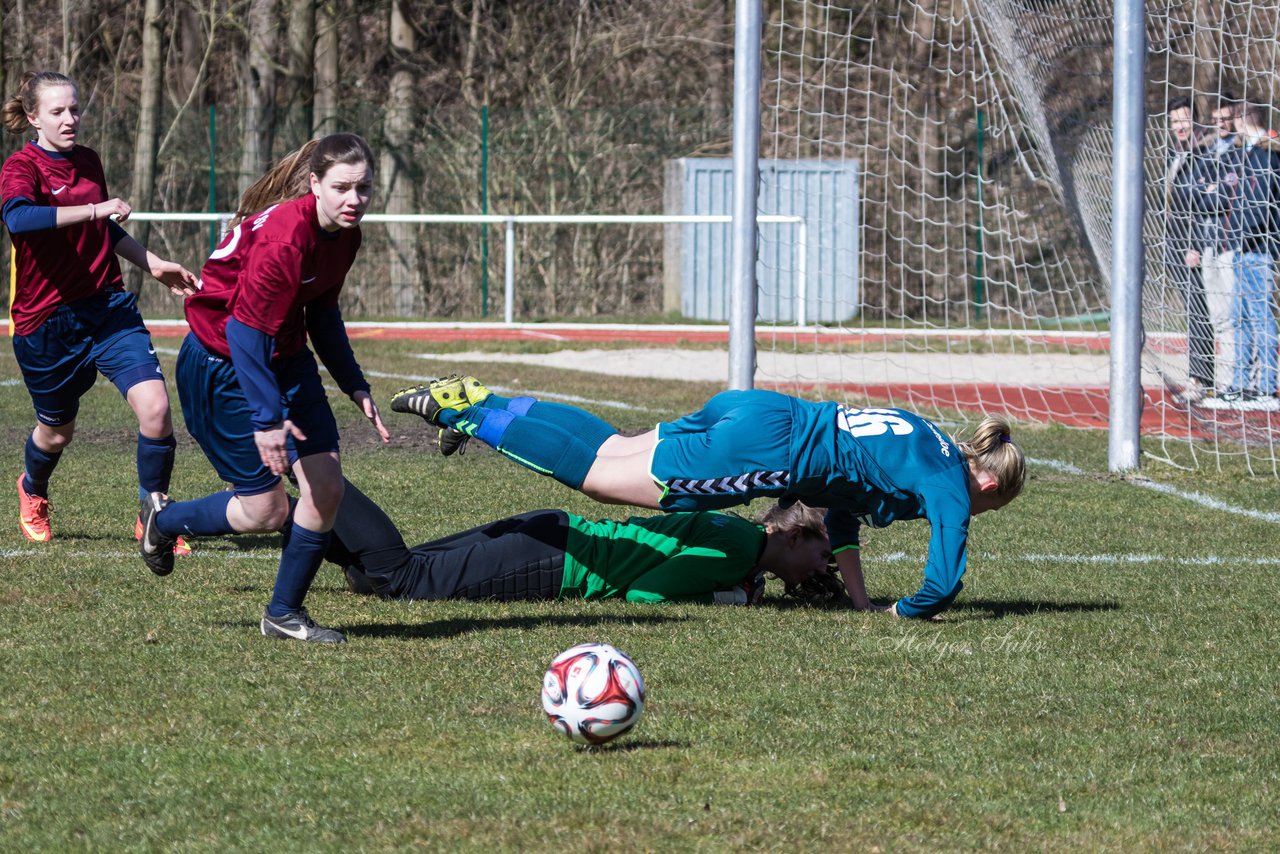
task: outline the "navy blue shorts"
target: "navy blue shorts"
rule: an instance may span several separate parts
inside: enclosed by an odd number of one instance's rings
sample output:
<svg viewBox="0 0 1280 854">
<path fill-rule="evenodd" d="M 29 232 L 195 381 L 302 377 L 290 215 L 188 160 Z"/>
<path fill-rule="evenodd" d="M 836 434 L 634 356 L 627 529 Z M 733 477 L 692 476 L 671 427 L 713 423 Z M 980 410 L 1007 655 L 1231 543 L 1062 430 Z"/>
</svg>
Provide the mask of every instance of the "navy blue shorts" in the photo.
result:
<svg viewBox="0 0 1280 854">
<path fill-rule="evenodd" d="M 675 421 L 659 423 L 650 474 L 663 490 L 660 506 L 663 511 L 706 511 L 741 505 L 758 497 L 783 495 L 790 484 L 792 413 L 788 397 L 748 390 L 723 392 L 713 397 L 702 409 Z"/>
<path fill-rule="evenodd" d="M 31 335 L 13 335 L 14 352 L 40 422 L 52 426 L 62 426 L 74 421 L 78 413 L 80 398 L 93 386 L 99 372 L 115 385 L 122 395 L 139 382 L 164 379 L 150 336 L 136 307 L 137 297 L 132 292 L 101 293 L 58 307 Z"/>
<path fill-rule="evenodd" d="M 207 351 L 194 335 L 188 334 L 181 347 L 176 368 L 179 399 L 188 432 L 198 443 L 221 478 L 233 486 L 238 494 L 251 495 L 270 491 L 281 479 L 262 464 L 255 441 L 250 406 L 239 384 L 231 361 Z M 339 451 L 339 435 L 335 419 L 326 397 L 315 360 L 309 350 L 272 365 L 281 390 L 285 418 L 292 421 L 308 438 L 304 441 L 287 440 L 292 459 Z"/>
</svg>

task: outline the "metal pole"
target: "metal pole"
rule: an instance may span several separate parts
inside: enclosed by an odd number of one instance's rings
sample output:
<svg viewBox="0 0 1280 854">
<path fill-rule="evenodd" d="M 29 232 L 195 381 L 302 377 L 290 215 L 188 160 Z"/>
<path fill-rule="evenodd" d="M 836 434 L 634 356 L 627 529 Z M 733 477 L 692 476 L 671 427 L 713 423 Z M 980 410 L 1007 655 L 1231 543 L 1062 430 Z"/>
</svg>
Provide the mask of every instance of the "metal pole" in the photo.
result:
<svg viewBox="0 0 1280 854">
<path fill-rule="evenodd" d="M 484 104 L 481 110 L 481 215 L 488 215 L 488 162 L 489 122 L 488 105 Z M 489 228 L 488 223 L 483 223 L 481 229 L 482 258 L 481 263 L 481 317 L 487 319 L 489 307 Z"/>
<path fill-rule="evenodd" d="M 983 190 L 984 168 L 984 144 L 985 130 L 983 109 L 977 109 L 976 200 L 976 215 L 977 225 L 976 230 L 974 290 L 975 318 L 981 321 L 985 302 L 984 257 L 984 207 Z"/>
<path fill-rule="evenodd" d="M 796 288 L 797 298 L 796 322 L 798 327 L 804 327 L 807 323 L 807 224 L 802 218 L 796 225 L 798 247 L 797 276 Z"/>
<path fill-rule="evenodd" d="M 738 0 L 735 15 L 735 38 L 733 126 L 733 203 L 731 233 L 729 368 L 728 386 L 733 389 L 753 388 L 756 358 L 754 332 L 757 309 L 756 266 L 760 119 L 762 0 Z"/>
<path fill-rule="evenodd" d="M 1114 24 L 1112 211 L 1113 252 L 1111 266 L 1111 385 L 1109 403 L 1109 468 L 1113 472 L 1137 469 L 1140 461 L 1139 433 L 1142 401 L 1141 370 L 1141 300 L 1144 272 L 1142 223 L 1144 214 L 1143 161 L 1145 70 L 1146 51 L 1143 0 L 1116 0 Z"/>
<path fill-rule="evenodd" d="M 513 323 L 514 311 L 515 265 L 515 218 L 507 217 L 505 224 L 505 263 L 504 286 L 504 319 L 507 324 Z"/>
<path fill-rule="evenodd" d="M 209 162 L 208 185 L 208 210 L 211 214 L 216 211 L 216 162 L 215 157 L 217 144 L 216 123 L 216 104 L 210 103 L 208 112 L 209 120 Z M 209 226 L 208 236 L 209 242 L 209 254 L 215 252 L 218 242 L 222 239 L 222 235 L 215 232 L 215 223 L 211 222 Z"/>
</svg>

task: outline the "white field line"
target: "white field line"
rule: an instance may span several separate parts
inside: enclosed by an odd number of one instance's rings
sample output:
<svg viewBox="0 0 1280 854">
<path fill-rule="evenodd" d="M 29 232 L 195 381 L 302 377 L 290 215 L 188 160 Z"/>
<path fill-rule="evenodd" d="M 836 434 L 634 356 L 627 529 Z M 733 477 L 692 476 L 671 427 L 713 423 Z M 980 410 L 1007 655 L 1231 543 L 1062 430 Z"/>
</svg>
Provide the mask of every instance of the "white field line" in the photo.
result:
<svg viewBox="0 0 1280 854">
<path fill-rule="evenodd" d="M 279 563 L 279 547 L 257 551 L 233 550 L 229 551 L 213 550 L 197 553 L 204 557 L 215 557 L 234 560 L 268 561 Z M 135 548 L 123 551 L 119 550 L 75 551 L 59 553 L 59 556 L 80 559 L 123 558 L 138 557 L 139 551 Z M 9 558 L 27 558 L 49 553 L 46 549 L 37 547 L 20 548 L 0 550 L 0 559 Z M 191 557 L 184 556 L 177 559 L 178 571 Z M 144 573 L 141 577 L 151 577 Z"/>
<path fill-rule="evenodd" d="M 1031 563 L 1077 564 L 1092 565 L 1173 565 L 1193 567 L 1280 566 L 1280 558 L 1251 558 L 1210 555 L 1198 557 L 1171 557 L 1163 555 L 1134 553 L 1110 554 L 1026 553 L 1015 559 Z M 276 563 L 280 559 L 276 548 L 265 548 L 258 551 L 198 551 L 190 558 L 179 558 L 178 569 L 194 557 L 206 557 L 230 560 L 244 560 Z M 103 558 L 124 559 L 138 556 L 135 549 L 125 550 L 61 552 L 59 556 L 73 559 L 98 560 Z M 922 555 L 896 551 L 873 556 L 876 562 L 893 563 L 919 563 Z M 0 559 L 31 558 L 47 553 L 45 549 L 34 547 L 0 550 Z"/>
<path fill-rule="evenodd" d="M 1187 492 L 1168 485 L 1155 482 L 1143 477 L 1130 477 L 1125 481 L 1136 486 L 1183 499 L 1213 510 L 1230 513 L 1274 524 L 1280 524 L 1280 512 L 1255 510 L 1237 507 L 1210 496 L 1197 492 Z"/>
</svg>

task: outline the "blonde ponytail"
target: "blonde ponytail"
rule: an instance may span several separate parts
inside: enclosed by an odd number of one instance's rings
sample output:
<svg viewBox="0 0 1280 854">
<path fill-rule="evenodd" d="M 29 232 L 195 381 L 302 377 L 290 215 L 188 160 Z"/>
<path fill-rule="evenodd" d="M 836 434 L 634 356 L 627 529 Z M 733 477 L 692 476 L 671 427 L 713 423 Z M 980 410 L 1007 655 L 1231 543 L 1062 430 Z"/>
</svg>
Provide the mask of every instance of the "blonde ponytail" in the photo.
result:
<svg viewBox="0 0 1280 854">
<path fill-rule="evenodd" d="M 1011 425 L 1008 419 L 1001 416 L 986 416 L 974 431 L 969 440 L 956 443 L 965 457 L 977 468 L 994 476 L 997 482 L 997 495 L 1010 500 L 1019 494 L 1025 482 L 1025 459 L 1023 451 L 1011 438 Z"/>
</svg>

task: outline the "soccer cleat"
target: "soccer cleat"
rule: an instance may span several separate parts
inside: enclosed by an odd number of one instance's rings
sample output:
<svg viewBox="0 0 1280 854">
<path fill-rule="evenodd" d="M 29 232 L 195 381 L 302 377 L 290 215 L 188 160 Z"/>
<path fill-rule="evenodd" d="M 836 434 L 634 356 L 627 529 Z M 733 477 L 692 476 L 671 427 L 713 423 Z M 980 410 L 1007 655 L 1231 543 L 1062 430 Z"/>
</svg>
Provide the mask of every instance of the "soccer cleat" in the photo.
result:
<svg viewBox="0 0 1280 854">
<path fill-rule="evenodd" d="M 438 445 L 441 454 L 446 457 L 456 453 L 464 454 L 470 436 L 463 432 L 452 428 L 443 428 L 439 432 Z"/>
<path fill-rule="evenodd" d="M 191 554 L 192 550 L 190 546 L 183 537 L 179 536 L 175 540 L 173 552 L 176 556 L 186 556 Z M 143 527 L 140 514 L 136 519 L 134 536 L 136 541 L 141 541 L 143 533 Z"/>
<path fill-rule="evenodd" d="M 427 384 L 398 390 L 391 398 L 391 409 L 396 412 L 417 414 L 429 422 L 439 426 L 437 419 L 439 412 L 445 409 L 460 410 L 479 403 L 489 396 L 490 392 L 474 377 L 453 374 L 433 381 Z"/>
<path fill-rule="evenodd" d="M 52 537 L 49 515 L 49 503 L 46 498 L 29 494 L 23 486 L 25 473 L 19 475 L 17 481 L 20 515 L 20 530 L 28 540 L 39 543 L 48 542 Z"/>
<path fill-rule="evenodd" d="M 166 576 L 173 571 L 175 540 L 159 531 L 154 517 L 172 502 L 160 492 L 151 492 L 141 501 L 139 517 L 143 529 L 139 544 L 139 551 L 144 562 L 151 571 L 158 576 Z"/>
<path fill-rule="evenodd" d="M 260 626 L 262 635 L 269 637 L 335 644 L 346 643 L 346 636 L 341 632 L 334 629 L 318 626 L 310 617 L 305 608 L 301 608 L 282 617 L 272 617 L 264 611 Z"/>
</svg>

